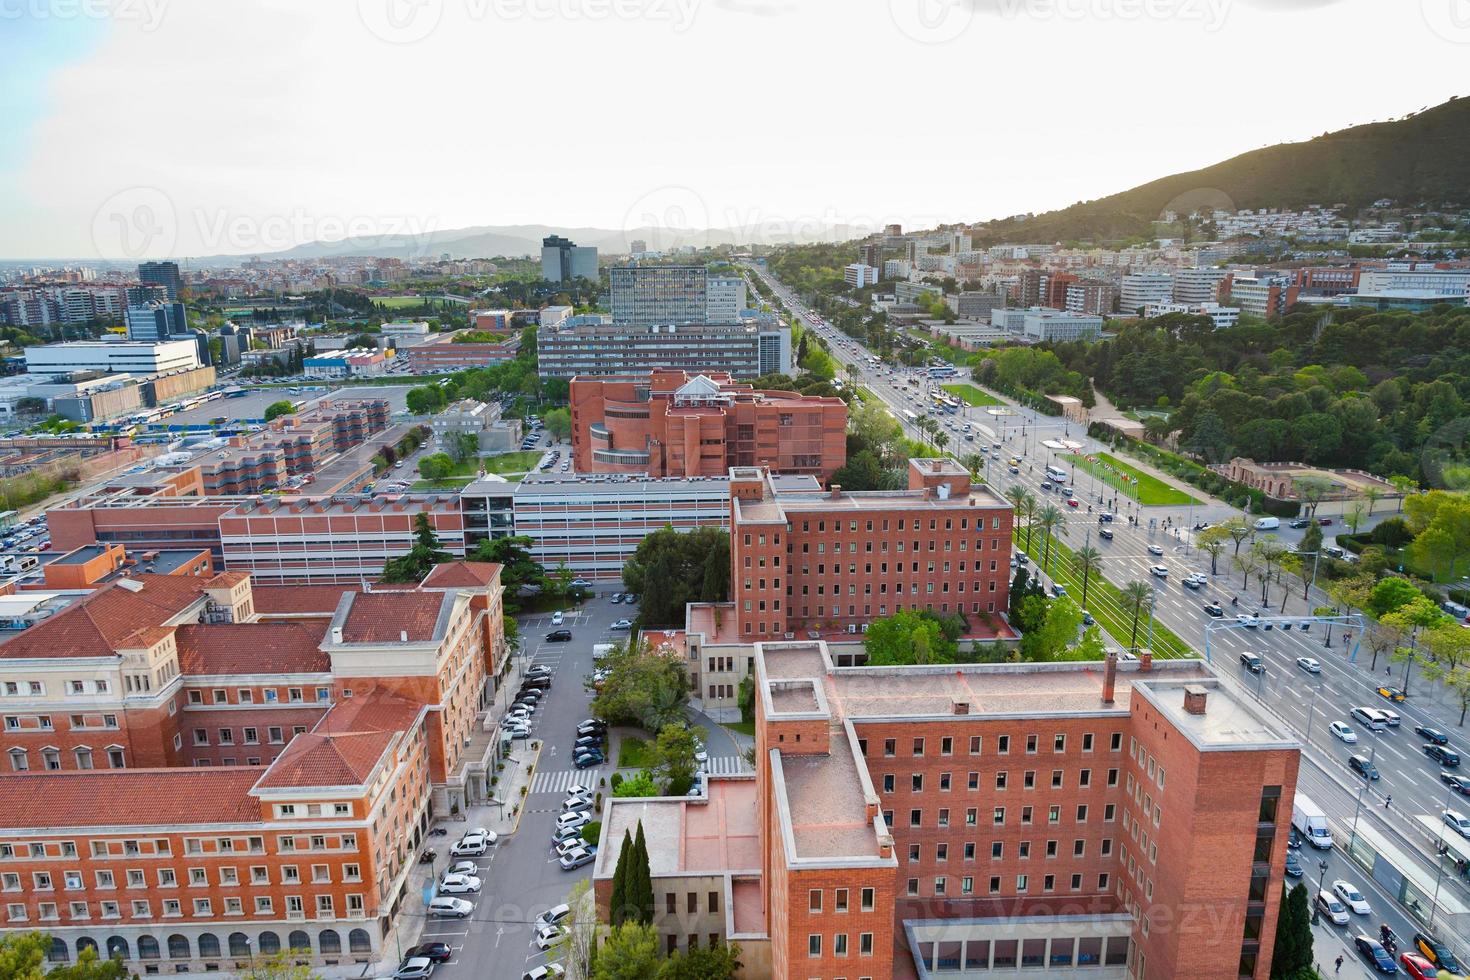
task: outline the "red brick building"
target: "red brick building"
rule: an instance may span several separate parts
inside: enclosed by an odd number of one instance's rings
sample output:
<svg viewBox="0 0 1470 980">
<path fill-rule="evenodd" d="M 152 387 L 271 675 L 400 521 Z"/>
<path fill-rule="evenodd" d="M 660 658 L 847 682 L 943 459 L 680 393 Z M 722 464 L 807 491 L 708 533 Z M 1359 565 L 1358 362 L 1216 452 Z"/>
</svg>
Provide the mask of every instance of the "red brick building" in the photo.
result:
<svg viewBox="0 0 1470 980">
<path fill-rule="evenodd" d="M 973 484 L 967 471 L 949 459 L 910 460 L 909 490 L 890 492 L 844 492 L 836 485 L 826 492 L 777 492 L 765 471 L 745 467 L 731 472 L 732 589 L 741 640 L 775 639 L 808 630 L 859 632 L 867 622 L 907 609 L 929 609 L 941 614 L 963 613 L 972 622 L 996 618 L 1007 609 L 1012 506 L 983 484 Z"/>
<path fill-rule="evenodd" d="M 847 405 L 837 397 L 809 397 L 786 391 L 758 391 L 722 372 L 693 376 L 680 369 L 661 369 L 645 375 L 587 376 L 574 378 L 570 384 L 573 457 L 576 471 L 643 473 L 656 477 L 724 476 L 732 466 L 761 466 L 783 474 L 812 474 L 824 480 L 845 463 Z"/>
</svg>

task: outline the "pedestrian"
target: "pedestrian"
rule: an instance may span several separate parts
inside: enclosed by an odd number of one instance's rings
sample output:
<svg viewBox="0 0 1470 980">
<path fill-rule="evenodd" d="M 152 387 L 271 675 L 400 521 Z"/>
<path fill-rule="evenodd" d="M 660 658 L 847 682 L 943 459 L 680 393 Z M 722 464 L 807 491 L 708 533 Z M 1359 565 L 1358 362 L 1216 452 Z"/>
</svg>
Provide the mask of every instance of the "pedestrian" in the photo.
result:
<svg viewBox="0 0 1470 980">
<path fill-rule="evenodd" d="M 1392 798 L 1391 794 L 1386 796 L 1384 805 L 1385 809 L 1389 809 L 1392 803 Z"/>
<path fill-rule="evenodd" d="M 1340 971 L 1344 962 L 1344 957 L 1339 954 L 1335 961 L 1335 973 L 1340 973 Z"/>
</svg>

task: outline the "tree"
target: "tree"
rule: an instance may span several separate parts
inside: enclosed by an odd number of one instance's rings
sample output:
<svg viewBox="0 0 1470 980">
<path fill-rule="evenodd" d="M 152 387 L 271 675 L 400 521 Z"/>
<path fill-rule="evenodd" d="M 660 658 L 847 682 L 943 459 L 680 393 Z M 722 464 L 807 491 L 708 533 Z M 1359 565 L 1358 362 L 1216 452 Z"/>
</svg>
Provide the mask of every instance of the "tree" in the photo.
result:
<svg viewBox="0 0 1470 980">
<path fill-rule="evenodd" d="M 556 440 L 563 441 L 569 439 L 571 432 L 571 423 L 569 409 L 565 408 L 556 408 L 546 412 L 543 417 L 543 424 L 547 432 Z"/>
<path fill-rule="evenodd" d="M 426 415 L 433 414 L 447 405 L 447 398 L 442 385 L 433 384 L 410 389 L 406 396 L 406 406 L 409 412 L 414 415 Z"/>
<path fill-rule="evenodd" d="M 1389 624 L 1385 624 L 1381 621 L 1369 621 L 1363 640 L 1368 646 L 1372 654 L 1372 660 L 1370 666 L 1370 673 L 1376 673 L 1376 665 L 1379 657 L 1396 648 L 1403 640 L 1403 631 Z"/>
<path fill-rule="evenodd" d="M 46 974 L 47 980 L 125 980 L 130 974 L 121 958 L 102 959 L 98 950 L 93 947 L 87 947 L 78 952 L 77 963 L 54 967 Z"/>
<path fill-rule="evenodd" d="M 613 796 L 617 798 L 646 798 L 660 795 L 659 788 L 652 774 L 645 770 L 641 770 L 634 775 L 622 779 L 613 791 Z"/>
<path fill-rule="evenodd" d="M 1367 517 L 1367 504 L 1361 500 L 1355 500 L 1347 507 L 1343 514 L 1343 520 L 1348 526 L 1352 534 L 1356 535 Z"/>
<path fill-rule="evenodd" d="M 455 462 L 448 454 L 441 452 L 428 455 L 420 459 L 418 466 L 420 474 L 425 480 L 436 481 L 445 479 L 454 471 Z"/>
<path fill-rule="evenodd" d="M 1302 553 L 1316 556 L 1320 551 L 1323 545 L 1323 533 L 1319 524 L 1315 520 L 1308 525 L 1298 549 Z"/>
<path fill-rule="evenodd" d="M 1091 574 L 1100 574 L 1103 566 L 1103 558 L 1099 550 L 1087 544 L 1075 552 L 1073 556 L 1074 566 L 1078 574 L 1082 575 L 1081 609 L 1086 609 Z"/>
<path fill-rule="evenodd" d="M 1446 618 L 1436 605 L 1426 597 L 1421 594 L 1381 618 L 1384 623 L 1408 633 L 1410 637 L 1410 647 L 1397 647 L 1390 657 L 1393 662 L 1406 664 L 1405 676 L 1401 687 L 1407 695 L 1413 664 L 1418 658 L 1417 642 L 1420 631 Z"/>
<path fill-rule="evenodd" d="M 1129 647 L 1135 650 L 1139 618 L 1145 610 L 1152 610 L 1155 599 L 1155 594 L 1151 584 L 1135 581 L 1127 584 L 1121 591 L 1121 603 L 1124 610 L 1130 614 L 1131 619 Z"/>
<path fill-rule="evenodd" d="M 601 688 L 594 697 L 591 706 L 592 714 L 610 724 L 634 724 L 651 731 L 660 731 L 663 726 L 683 719 L 688 697 L 683 660 L 669 649 L 653 650 L 646 644 L 617 644 L 602 663 L 607 672 Z"/>
<path fill-rule="evenodd" d="M 595 950 L 598 926 L 596 908 L 590 879 L 584 878 L 575 883 L 566 900 L 571 913 L 561 922 L 567 931 L 553 948 L 553 957 L 564 964 L 570 977 L 581 978 L 589 976 L 588 970 Z"/>
<path fill-rule="evenodd" d="M 654 895 L 651 882 L 650 863 L 642 820 L 638 824 L 632 852 L 633 862 L 628 886 L 630 899 L 636 903 L 638 921 L 646 925 L 652 923 L 654 911 Z"/>
<path fill-rule="evenodd" d="M 1252 549 L 1259 560 L 1263 570 L 1260 576 L 1262 587 L 1262 604 L 1269 606 L 1269 584 L 1273 574 L 1277 573 L 1280 565 L 1288 550 L 1286 546 L 1274 538 L 1269 538 L 1255 544 Z"/>
<path fill-rule="evenodd" d="M 657 976 L 660 966 L 659 939 L 658 932 L 652 925 L 631 921 L 626 921 L 611 929 L 604 943 L 597 951 L 591 975 L 592 980 L 645 980 Z"/>
<path fill-rule="evenodd" d="M 689 532 L 679 532 L 667 526 L 644 537 L 623 569 L 623 581 L 628 591 L 641 596 L 639 623 L 642 627 L 682 625 L 687 602 L 722 602 L 729 599 L 729 533 L 715 527 L 702 527 Z"/>
<path fill-rule="evenodd" d="M 933 615 L 919 610 L 901 610 L 892 615 L 870 622 L 864 641 L 868 666 L 910 665 L 924 663 L 952 663 L 957 653 L 957 645 L 945 635 L 939 622 Z"/>
<path fill-rule="evenodd" d="M 1241 554 L 1237 553 L 1231 561 L 1236 570 L 1241 571 L 1243 575 L 1242 589 L 1248 587 L 1251 576 L 1262 568 L 1260 556 L 1253 549 Z"/>
<path fill-rule="evenodd" d="M 1293 487 L 1297 495 L 1306 506 L 1306 517 L 1315 518 L 1318 505 L 1322 502 L 1331 491 L 1332 487 L 1331 482 L 1324 478 L 1314 476 L 1298 477 L 1293 482 Z"/>
<path fill-rule="evenodd" d="M 1278 920 L 1271 970 L 1271 978 L 1294 978 L 1311 968 L 1313 963 L 1313 939 L 1308 891 L 1304 884 L 1299 883 L 1288 891 L 1283 883 L 1282 905 Z"/>
<path fill-rule="evenodd" d="M 296 409 L 294 403 L 289 400 L 279 400 L 268 405 L 264 412 L 264 421 L 269 422 L 279 417 L 291 415 L 295 413 Z"/>
<path fill-rule="evenodd" d="M 1376 485 L 1367 485 L 1363 491 L 1363 498 L 1367 505 L 1367 516 L 1372 516 L 1375 506 L 1385 495 L 1385 491 Z"/>
<path fill-rule="evenodd" d="M 381 579 L 384 583 L 416 583 L 421 581 L 436 564 L 452 561 L 451 553 L 441 550 L 433 529 L 426 513 L 421 513 L 415 516 L 414 527 L 415 541 L 407 554 L 387 560 Z"/>
<path fill-rule="evenodd" d="M 632 862 L 630 856 L 633 849 L 633 841 L 630 833 L 626 829 L 615 869 L 609 907 L 609 924 L 615 928 L 631 918 L 635 918 L 635 910 L 628 893 L 628 885 Z M 621 796 L 622 783 L 614 791 L 614 796 Z"/>
<path fill-rule="evenodd" d="M 501 565 L 501 582 L 504 589 L 504 601 L 513 612 L 516 607 L 521 590 L 528 586 L 539 588 L 544 586 L 545 578 L 544 570 L 532 557 L 529 550 L 533 543 L 532 538 L 525 536 L 511 536 L 484 540 L 477 545 L 472 557 L 473 561 L 497 563 Z"/>
<path fill-rule="evenodd" d="M 740 968 L 740 948 L 738 944 L 717 943 L 711 946 L 703 946 L 684 951 L 675 950 L 665 962 L 657 974 L 658 980 L 733 980 Z"/>
<path fill-rule="evenodd" d="M 1199 549 L 1209 555 L 1211 559 L 1211 575 L 1218 574 L 1218 559 L 1226 547 L 1225 543 L 1229 536 L 1228 532 L 1217 524 L 1197 534 L 1196 543 Z"/>
<path fill-rule="evenodd" d="M 294 962 L 298 954 L 285 948 L 276 953 L 264 956 L 256 955 L 248 968 L 238 973 L 241 980 L 319 980 L 320 976 L 307 965 L 299 965 Z"/>
<path fill-rule="evenodd" d="M 650 751 L 650 762 L 649 771 L 654 778 L 661 781 L 666 795 L 685 796 L 692 786 L 698 766 L 696 755 L 703 747 L 703 741 L 698 729 L 681 722 L 664 726 L 660 731 Z"/>
<path fill-rule="evenodd" d="M 0 939 L 0 977 L 22 980 L 41 980 L 44 976 L 43 966 L 51 945 L 49 937 L 39 932 L 26 932 L 7 935 Z"/>
<path fill-rule="evenodd" d="M 1210 463 L 1218 463 L 1229 457 L 1230 449 L 1229 435 L 1223 422 L 1215 411 L 1205 410 L 1194 420 L 1193 433 L 1183 448 L 1200 456 Z"/>
<path fill-rule="evenodd" d="M 1389 577 L 1378 582 L 1373 588 L 1366 607 L 1369 612 L 1380 619 L 1406 605 L 1422 595 L 1408 580 L 1397 577 Z"/>
<path fill-rule="evenodd" d="M 1034 522 L 1042 529 L 1044 536 L 1042 568 L 1049 571 L 1049 559 L 1051 542 L 1055 530 L 1064 523 L 1065 517 L 1061 509 L 1052 504 L 1048 504 L 1039 511 Z"/>
<path fill-rule="evenodd" d="M 1242 543 L 1254 534 L 1253 528 L 1245 522 L 1244 518 L 1232 518 L 1219 525 L 1234 544 L 1234 555 L 1238 557 Z"/>
<path fill-rule="evenodd" d="M 1023 491 L 1020 509 L 1025 521 L 1026 529 L 1026 549 L 1029 553 L 1031 547 L 1032 518 L 1037 509 L 1037 498 L 1029 491 Z"/>
<path fill-rule="evenodd" d="M 457 463 L 473 458 L 479 454 L 479 440 L 473 433 L 455 433 L 449 438 L 446 449 L 450 457 Z"/>
<path fill-rule="evenodd" d="M 1021 651 L 1024 658 L 1032 662 L 1060 660 L 1068 646 L 1076 640 L 1082 620 L 1081 611 L 1075 603 L 1065 596 L 1047 603 L 1041 624 L 1028 632 L 1022 638 Z"/>
</svg>

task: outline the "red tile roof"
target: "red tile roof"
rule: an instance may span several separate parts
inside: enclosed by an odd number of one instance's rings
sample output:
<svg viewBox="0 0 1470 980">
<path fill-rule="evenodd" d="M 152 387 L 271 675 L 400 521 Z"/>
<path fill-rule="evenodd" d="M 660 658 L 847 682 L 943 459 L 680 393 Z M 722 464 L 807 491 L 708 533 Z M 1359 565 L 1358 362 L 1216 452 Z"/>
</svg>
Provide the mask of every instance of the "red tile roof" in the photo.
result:
<svg viewBox="0 0 1470 980">
<path fill-rule="evenodd" d="M 406 731 L 416 721 L 424 707 L 418 702 L 399 696 L 381 688 L 375 688 L 367 693 L 339 701 L 321 720 L 313 732 L 317 734 L 327 734 L 374 731 Z"/>
<path fill-rule="evenodd" d="M 499 574 L 502 566 L 498 563 L 488 562 L 453 561 L 436 565 L 421 584 L 425 588 L 484 587 L 492 583 Z"/>
<path fill-rule="evenodd" d="M 26 630 L 0 646 L 0 658 L 40 658 L 109 657 L 129 642 L 155 641 L 159 638 L 158 627 L 181 613 L 202 596 L 203 583 L 191 576 L 140 575 L 110 583 L 82 598 L 53 617 Z M 123 584 L 129 581 L 141 585 L 137 592 Z M 152 630 L 139 638 L 133 634 Z"/>
<path fill-rule="evenodd" d="M 324 673 L 330 671 L 330 659 L 319 649 L 325 630 L 313 630 L 294 621 L 270 621 L 257 623 L 188 625 L 177 628 L 176 634 L 181 672 L 187 675 Z"/>
<path fill-rule="evenodd" d="M 343 625 L 343 642 L 355 643 L 401 642 L 405 633 L 409 642 L 431 641 L 441 608 L 450 597 L 438 592 L 357 593 L 353 598 Z"/>
<path fill-rule="evenodd" d="M 355 786 L 365 783 L 391 743 L 397 736 L 397 732 L 362 732 L 330 735 L 311 733 L 296 736 L 256 785 L 262 789 L 325 786 Z"/>
<path fill-rule="evenodd" d="M 312 614 L 330 616 L 334 614 L 343 593 L 359 591 L 360 586 L 353 584 L 313 584 L 309 585 L 254 585 L 252 591 L 254 608 L 257 614 L 264 616 L 296 616 Z"/>
<path fill-rule="evenodd" d="M 174 830 L 176 825 L 258 822 L 261 814 L 259 802 L 249 796 L 249 791 L 262 774 L 259 768 L 209 767 L 203 768 L 55 771 L 0 775 L 0 809 L 7 829 L 142 825 Z"/>
</svg>

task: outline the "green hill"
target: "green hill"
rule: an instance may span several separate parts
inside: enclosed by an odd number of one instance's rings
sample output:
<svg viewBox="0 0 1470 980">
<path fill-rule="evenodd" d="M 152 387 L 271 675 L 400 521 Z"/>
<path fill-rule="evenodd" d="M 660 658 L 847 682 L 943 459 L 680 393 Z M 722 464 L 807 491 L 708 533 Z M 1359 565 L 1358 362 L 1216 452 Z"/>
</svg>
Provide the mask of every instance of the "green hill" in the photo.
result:
<svg viewBox="0 0 1470 980">
<path fill-rule="evenodd" d="M 1023 241 L 1041 243 L 1079 240 L 1101 242 L 1151 236 L 1152 226 L 1166 209 L 1186 214 L 1200 206 L 1247 209 L 1342 204 L 1357 209 L 1385 197 L 1407 207 L 1423 202 L 1434 205 L 1470 200 L 1470 99 L 1455 99 L 1402 120 L 1358 126 L 1298 143 L 1283 144 L 1246 153 L 1208 168 L 1162 178 L 1121 193 L 1021 220 L 1003 219 L 976 227 L 978 242 Z"/>
</svg>

